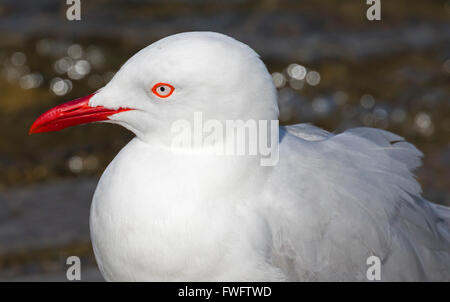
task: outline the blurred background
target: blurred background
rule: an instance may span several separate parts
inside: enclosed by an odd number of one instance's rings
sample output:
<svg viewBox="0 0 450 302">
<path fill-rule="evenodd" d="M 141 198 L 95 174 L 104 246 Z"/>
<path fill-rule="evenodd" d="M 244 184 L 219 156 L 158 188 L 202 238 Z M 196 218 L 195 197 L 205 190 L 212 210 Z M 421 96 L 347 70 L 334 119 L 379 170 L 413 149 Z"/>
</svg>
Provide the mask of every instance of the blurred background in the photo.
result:
<svg viewBox="0 0 450 302">
<path fill-rule="evenodd" d="M 425 153 L 424 164 L 417 172 L 426 199 L 450 206 L 450 0 L 381 0 L 381 21 L 368 21 L 366 17 L 368 6 L 365 0 L 267 0 L 255 1 L 233 0 L 143 0 L 123 1 L 81 0 L 81 21 L 67 21 L 65 0 L 44 0 L 34 1 L 0 0 L 0 281 L 66 281 L 66 258 L 71 255 L 80 256 L 82 263 L 81 277 L 85 281 L 101 281 L 91 249 L 88 223 L 90 202 L 98 179 L 105 167 L 133 135 L 116 125 L 88 125 L 50 134 L 28 136 L 28 130 L 34 119 L 52 106 L 93 92 L 107 83 L 124 62 L 138 50 L 165 36 L 184 31 L 216 31 L 230 35 L 248 44 L 258 52 L 266 64 L 278 89 L 282 124 L 309 122 L 331 131 L 340 132 L 347 128 L 361 125 L 386 129 L 402 135 Z"/>
</svg>

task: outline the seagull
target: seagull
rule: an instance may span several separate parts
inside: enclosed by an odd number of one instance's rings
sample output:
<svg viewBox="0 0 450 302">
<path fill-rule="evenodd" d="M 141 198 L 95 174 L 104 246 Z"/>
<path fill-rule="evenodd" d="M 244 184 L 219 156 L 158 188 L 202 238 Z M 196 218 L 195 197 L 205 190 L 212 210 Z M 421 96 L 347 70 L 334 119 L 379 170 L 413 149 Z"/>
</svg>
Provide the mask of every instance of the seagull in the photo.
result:
<svg viewBox="0 0 450 302">
<path fill-rule="evenodd" d="M 106 86 L 91 95 L 57 106 L 40 116 L 31 127 L 30 133 L 58 131 L 71 126 L 95 122 L 118 123 L 136 135 L 119 153 L 102 174 L 94 195 L 90 213 L 90 229 L 93 249 L 100 270 L 106 281 L 450 281 L 450 208 L 434 204 L 421 197 L 421 189 L 413 173 L 421 163 L 422 153 L 402 137 L 384 130 L 361 127 L 334 134 L 309 124 L 280 126 L 265 137 L 278 147 L 278 160 L 267 166 L 261 163 L 262 154 L 219 154 L 219 147 L 233 140 L 230 132 L 199 144 L 173 144 L 174 139 L 181 136 L 173 127 L 179 120 L 192 124 L 200 112 L 203 121 L 213 121 L 217 129 L 231 121 L 278 121 L 277 92 L 271 76 L 257 53 L 245 44 L 225 35 L 212 32 L 187 32 L 166 37 L 142 49 L 125 63 Z M 249 134 L 244 142 L 253 140 Z"/>
</svg>

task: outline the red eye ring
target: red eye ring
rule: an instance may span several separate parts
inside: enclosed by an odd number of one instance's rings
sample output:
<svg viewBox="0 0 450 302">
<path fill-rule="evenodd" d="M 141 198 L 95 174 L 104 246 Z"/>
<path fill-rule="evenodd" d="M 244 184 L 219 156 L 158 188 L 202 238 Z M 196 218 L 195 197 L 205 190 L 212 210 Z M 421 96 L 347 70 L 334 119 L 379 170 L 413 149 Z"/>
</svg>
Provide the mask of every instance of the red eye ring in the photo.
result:
<svg viewBox="0 0 450 302">
<path fill-rule="evenodd" d="M 158 83 L 153 86 L 152 91 L 154 94 L 161 98 L 166 98 L 170 96 L 173 92 L 175 89 L 173 86 L 167 83 Z M 165 88 L 168 88 L 168 91 L 165 91 Z M 163 88 L 162 92 L 161 89 L 161 88 Z"/>
</svg>

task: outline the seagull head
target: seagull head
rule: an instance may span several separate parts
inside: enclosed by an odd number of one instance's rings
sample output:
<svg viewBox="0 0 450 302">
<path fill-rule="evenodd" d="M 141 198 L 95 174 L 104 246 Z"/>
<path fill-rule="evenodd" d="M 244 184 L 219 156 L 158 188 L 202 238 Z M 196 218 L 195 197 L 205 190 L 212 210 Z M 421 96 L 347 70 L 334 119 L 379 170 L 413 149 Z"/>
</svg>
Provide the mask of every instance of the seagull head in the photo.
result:
<svg viewBox="0 0 450 302">
<path fill-rule="evenodd" d="M 101 121 L 119 124 L 135 133 L 138 137 L 145 141 L 159 140 L 166 143 L 170 137 L 171 126 L 175 121 L 182 120 L 193 121 L 195 112 L 201 112 L 204 119 L 215 120 L 223 123 L 227 120 L 273 120 L 278 118 L 278 110 L 276 92 L 272 79 L 264 64 L 253 50 L 245 44 L 223 34 L 208 32 L 189 32 L 170 36 L 160 40 L 139 51 L 124 64 L 107 85 L 92 94 L 58 106 L 41 115 L 31 127 L 30 133 L 57 131 L 71 126 Z"/>
</svg>

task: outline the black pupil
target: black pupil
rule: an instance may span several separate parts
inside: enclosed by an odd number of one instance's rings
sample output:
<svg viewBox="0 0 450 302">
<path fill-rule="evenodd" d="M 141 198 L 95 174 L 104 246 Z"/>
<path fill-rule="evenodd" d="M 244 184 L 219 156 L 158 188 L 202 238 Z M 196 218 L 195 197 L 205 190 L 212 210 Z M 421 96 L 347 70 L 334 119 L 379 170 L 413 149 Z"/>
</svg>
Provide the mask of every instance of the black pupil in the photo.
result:
<svg viewBox="0 0 450 302">
<path fill-rule="evenodd" d="M 165 87 L 160 87 L 160 91 L 163 92 L 165 91 Z"/>
</svg>

